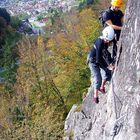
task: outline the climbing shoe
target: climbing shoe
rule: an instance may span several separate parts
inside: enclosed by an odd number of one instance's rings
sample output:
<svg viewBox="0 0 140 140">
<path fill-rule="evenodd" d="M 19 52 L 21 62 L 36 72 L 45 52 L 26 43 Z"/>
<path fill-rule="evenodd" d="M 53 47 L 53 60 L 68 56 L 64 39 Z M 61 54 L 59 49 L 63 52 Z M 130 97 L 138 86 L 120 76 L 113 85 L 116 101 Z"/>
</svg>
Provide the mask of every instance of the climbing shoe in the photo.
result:
<svg viewBox="0 0 140 140">
<path fill-rule="evenodd" d="M 100 88 L 100 92 L 104 94 L 105 94 L 105 86 L 104 88 Z"/>
<path fill-rule="evenodd" d="M 95 97 L 93 98 L 94 102 L 98 104 L 99 102 L 99 98 L 97 97 Z"/>
</svg>

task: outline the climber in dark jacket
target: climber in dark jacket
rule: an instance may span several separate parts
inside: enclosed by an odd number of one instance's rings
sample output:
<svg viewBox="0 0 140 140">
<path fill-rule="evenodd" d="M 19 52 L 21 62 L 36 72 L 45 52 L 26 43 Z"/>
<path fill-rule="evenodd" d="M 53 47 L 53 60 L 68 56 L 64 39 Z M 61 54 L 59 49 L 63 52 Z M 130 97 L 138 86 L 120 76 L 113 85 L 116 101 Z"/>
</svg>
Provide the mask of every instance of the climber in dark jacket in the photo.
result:
<svg viewBox="0 0 140 140">
<path fill-rule="evenodd" d="M 102 91 L 100 92 L 105 93 L 105 87 L 104 87 L 106 82 L 111 80 L 111 70 L 115 69 L 114 68 L 114 66 L 112 64 L 113 59 L 112 61 L 111 55 L 107 49 L 108 49 L 108 43 L 114 39 L 114 29 L 111 27 L 109 26 L 105 28 L 102 33 L 103 33 L 103 36 L 98 37 L 94 43 L 92 48 L 88 55 L 87 59 L 91 73 L 91 86 L 94 86 L 94 102 L 97 103 L 99 102 L 98 93 L 98 91 Z"/>
<path fill-rule="evenodd" d="M 119 39 L 121 31 L 123 24 L 123 17 L 124 15 L 120 9 L 120 8 L 122 5 L 122 0 L 112 0 L 111 2 L 111 6 L 107 12 L 106 11 L 103 17 L 104 22 L 105 20 L 105 28 L 106 26 L 110 26 L 114 29 L 115 33 L 115 37 L 112 42 L 113 42 L 113 44 L 112 57 L 114 58 L 114 62 L 116 60 L 117 48 L 117 42 Z"/>
</svg>

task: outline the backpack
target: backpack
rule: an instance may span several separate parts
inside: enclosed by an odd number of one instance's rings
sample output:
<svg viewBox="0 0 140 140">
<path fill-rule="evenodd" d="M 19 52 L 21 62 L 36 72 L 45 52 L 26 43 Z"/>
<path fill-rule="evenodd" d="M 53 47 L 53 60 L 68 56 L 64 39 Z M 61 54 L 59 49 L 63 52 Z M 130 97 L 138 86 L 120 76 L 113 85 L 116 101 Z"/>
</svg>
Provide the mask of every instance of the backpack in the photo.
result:
<svg viewBox="0 0 140 140">
<path fill-rule="evenodd" d="M 105 27 L 104 15 L 108 12 L 109 12 L 109 9 L 105 10 L 104 10 L 100 12 L 99 17 L 98 17 L 100 22 L 103 28 L 104 27 Z"/>
</svg>

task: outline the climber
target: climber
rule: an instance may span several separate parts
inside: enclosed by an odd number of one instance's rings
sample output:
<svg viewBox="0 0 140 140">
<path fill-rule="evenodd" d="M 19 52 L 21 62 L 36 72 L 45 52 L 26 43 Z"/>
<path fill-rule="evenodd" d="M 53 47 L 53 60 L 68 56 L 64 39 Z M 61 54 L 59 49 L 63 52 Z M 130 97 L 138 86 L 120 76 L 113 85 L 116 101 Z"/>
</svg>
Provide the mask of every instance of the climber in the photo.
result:
<svg viewBox="0 0 140 140">
<path fill-rule="evenodd" d="M 97 103 L 99 102 L 98 93 L 100 90 L 103 93 L 105 93 L 105 83 L 111 79 L 111 71 L 114 70 L 114 66 L 112 64 L 112 60 L 110 52 L 107 50 L 108 48 L 109 43 L 113 40 L 115 35 L 114 30 L 111 26 L 107 26 L 102 32 L 102 36 L 99 36 L 95 41 L 91 50 L 88 55 L 87 60 L 91 73 L 91 87 L 95 86 L 94 87 L 94 102 Z"/>
<path fill-rule="evenodd" d="M 112 0 L 111 2 L 111 6 L 105 14 L 104 13 L 103 19 L 105 22 L 105 28 L 106 26 L 110 26 L 114 29 L 115 33 L 115 37 L 113 41 L 112 41 L 113 43 L 112 56 L 114 60 L 115 63 L 117 51 L 117 42 L 119 39 L 123 23 L 123 16 L 124 16 L 121 10 L 120 9 L 122 5 L 122 0 Z"/>
</svg>

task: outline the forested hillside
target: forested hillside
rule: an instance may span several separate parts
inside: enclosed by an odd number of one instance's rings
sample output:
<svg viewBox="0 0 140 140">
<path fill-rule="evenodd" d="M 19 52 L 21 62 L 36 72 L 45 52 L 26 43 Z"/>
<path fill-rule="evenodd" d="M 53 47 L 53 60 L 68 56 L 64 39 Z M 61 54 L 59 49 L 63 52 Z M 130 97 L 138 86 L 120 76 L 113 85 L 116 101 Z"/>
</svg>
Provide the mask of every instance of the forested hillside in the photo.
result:
<svg viewBox="0 0 140 140">
<path fill-rule="evenodd" d="M 90 85 L 89 78 L 89 71 L 86 64 L 86 57 L 93 41 L 99 33 L 99 22 L 92 6 L 89 6 L 79 10 L 73 8 L 69 13 L 65 13 L 55 19 L 54 24 L 48 28 L 46 26 L 46 34 L 43 36 L 31 36 L 25 35 L 19 36 L 15 29 L 10 25 L 1 24 L 6 28 L 3 32 L 9 31 L 0 41 L 4 40 L 3 45 L 1 45 L 3 51 L 2 56 L 1 67 L 5 68 L 6 72 L 3 73 L 4 80 L 5 82 L 1 84 L 0 97 L 0 139 L 9 140 L 27 139 L 28 140 L 34 139 L 43 140 L 59 140 L 63 139 L 64 131 L 63 133 L 64 125 L 64 121 L 71 107 L 75 103 L 82 103 L 82 98 L 87 91 L 88 86 Z M 4 19 L 0 19 L 1 23 Z M 16 22 L 12 25 L 16 26 Z M 17 61 L 19 65 L 15 65 Z"/>
</svg>

